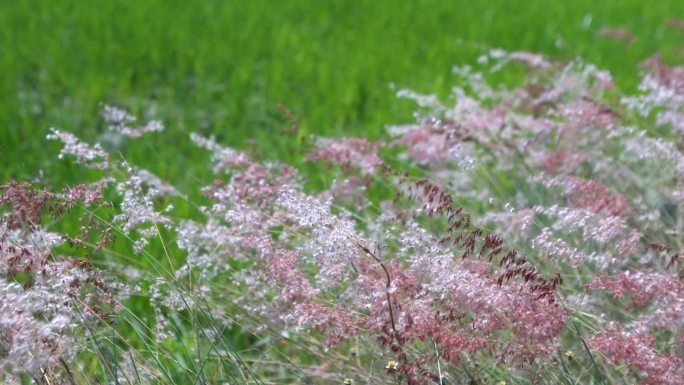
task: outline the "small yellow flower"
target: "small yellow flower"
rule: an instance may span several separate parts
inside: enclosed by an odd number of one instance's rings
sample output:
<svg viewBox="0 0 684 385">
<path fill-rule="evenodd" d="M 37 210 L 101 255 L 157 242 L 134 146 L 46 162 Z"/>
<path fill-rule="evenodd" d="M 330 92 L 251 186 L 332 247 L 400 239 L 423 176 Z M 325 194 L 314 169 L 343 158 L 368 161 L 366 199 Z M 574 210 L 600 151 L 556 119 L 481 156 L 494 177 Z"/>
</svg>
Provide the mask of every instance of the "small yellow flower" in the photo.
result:
<svg viewBox="0 0 684 385">
<path fill-rule="evenodd" d="M 356 384 L 354 380 L 350 378 L 345 378 L 343 382 L 343 385 L 354 385 Z"/>
<path fill-rule="evenodd" d="M 571 351 L 569 350 L 565 352 L 566 357 L 569 359 L 573 359 L 574 357 L 574 353 Z"/>
<path fill-rule="evenodd" d="M 387 362 L 386 369 L 391 370 L 397 370 L 399 366 L 399 363 L 393 360 L 391 360 Z"/>
<path fill-rule="evenodd" d="M 498 385 L 506 385 L 506 381 L 502 381 L 504 380 L 500 381 L 499 380 Z"/>
</svg>

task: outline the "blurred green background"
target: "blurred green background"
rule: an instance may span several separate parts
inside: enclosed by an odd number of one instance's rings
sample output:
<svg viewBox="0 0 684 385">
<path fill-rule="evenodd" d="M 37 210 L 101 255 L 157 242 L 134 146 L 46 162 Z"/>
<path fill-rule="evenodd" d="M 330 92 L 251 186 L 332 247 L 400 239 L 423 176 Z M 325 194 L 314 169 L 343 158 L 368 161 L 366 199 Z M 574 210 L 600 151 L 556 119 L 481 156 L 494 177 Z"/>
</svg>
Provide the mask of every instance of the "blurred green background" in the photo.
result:
<svg viewBox="0 0 684 385">
<path fill-rule="evenodd" d="M 64 184 L 76 179 L 83 169 L 55 159 L 60 145 L 44 140 L 49 126 L 70 131 L 90 142 L 102 140 L 105 129 L 98 114 L 102 103 L 123 107 L 137 115 L 162 119 L 170 133 L 149 135 L 133 144 L 104 144 L 128 159 L 190 189 L 209 178 L 205 154 L 192 146 L 185 133 L 192 131 L 215 135 L 223 144 L 245 148 L 247 139 L 254 139 L 266 157 L 297 163 L 297 144 L 303 135 L 380 137 L 385 125 L 412 121 L 412 103 L 398 100 L 389 85 L 447 97 L 456 80 L 450 71 L 453 65 L 472 63 L 484 51 L 477 45 L 542 52 L 565 61 L 579 56 L 613 72 L 620 88 L 634 88 L 638 77 L 634 66 L 657 51 L 662 51 L 666 60 L 675 60 L 684 37 L 684 31 L 666 27 L 667 20 L 684 17 L 684 1 L 605 0 L 548 1 L 524 0 L 383 1 L 375 0 L 337 1 L 100 1 L 70 0 L 52 1 L 4 0 L 0 2 L 0 156 L 3 182 L 11 178 L 30 179 L 42 172 L 46 183 Z M 632 45 L 596 35 L 601 28 L 625 28 L 638 38 Z M 298 137 L 293 138 L 283 133 L 295 121 L 300 126 Z M 286 106 L 294 115 L 288 119 L 278 105 Z"/>
</svg>

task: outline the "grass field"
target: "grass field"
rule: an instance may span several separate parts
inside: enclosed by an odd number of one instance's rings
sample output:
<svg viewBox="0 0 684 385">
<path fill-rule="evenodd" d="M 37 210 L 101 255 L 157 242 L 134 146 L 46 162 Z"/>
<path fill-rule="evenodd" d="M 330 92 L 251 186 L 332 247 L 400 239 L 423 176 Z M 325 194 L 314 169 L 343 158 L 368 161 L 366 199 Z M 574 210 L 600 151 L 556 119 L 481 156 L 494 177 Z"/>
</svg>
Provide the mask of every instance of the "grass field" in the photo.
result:
<svg viewBox="0 0 684 385">
<path fill-rule="evenodd" d="M 0 3 L 0 156 L 3 178 L 33 178 L 42 169 L 50 182 L 67 183 L 74 171 L 52 163 L 54 150 L 43 138 L 51 126 L 73 131 L 86 140 L 100 139 L 104 130 L 97 114 L 102 103 L 125 107 L 137 114 L 149 111 L 176 133 L 195 131 L 214 134 L 222 143 L 244 148 L 246 139 L 255 139 L 269 157 L 292 161 L 292 144 L 280 137 L 286 123 L 278 103 L 294 112 L 302 133 L 341 136 L 362 133 L 370 138 L 381 136 L 385 125 L 411 121 L 412 105 L 396 99 L 389 85 L 447 96 L 455 81 L 450 71 L 453 65 L 473 62 L 483 51 L 475 45 L 542 52 L 560 59 L 582 58 L 612 71 L 621 87 L 635 87 L 635 65 L 659 49 L 671 59 L 684 33 L 664 27 L 667 19 L 684 16 L 684 3 L 677 1 L 483 1 L 303 1 L 281 2 L 247 1 L 111 1 L 99 3 L 72 0 L 53 2 L 20 0 Z M 200 153 L 192 148 L 182 134 L 174 134 L 127 151 L 128 159 L 185 185 L 207 176 L 189 166 Z M 596 36 L 600 28 L 625 28 L 638 38 L 627 50 L 622 42 Z"/>
<path fill-rule="evenodd" d="M 77 182 L 92 182 L 111 172 L 120 182 L 130 177 L 123 161 L 149 170 L 184 193 L 172 198 L 154 197 L 154 209 L 173 201 L 174 230 L 157 232 L 144 253 L 134 252 L 134 241 L 113 220 L 121 203 L 96 209 L 100 223 L 120 233 L 118 240 L 102 250 L 89 243 L 96 266 L 123 276 L 123 267 L 135 266 L 146 280 L 140 296 L 125 304 L 130 316 L 146 318 L 114 330 L 123 335 L 97 335 L 119 347 L 129 344 L 151 362 L 154 328 L 141 332 L 131 325 L 144 327 L 163 317 L 153 312 L 152 290 L 157 278 L 169 279 L 190 253 L 175 243 L 186 218 L 204 224 L 206 220 L 197 208 L 208 203 L 199 190 L 215 179 L 208 152 L 189 141 L 189 132 L 215 137 L 221 145 L 258 152 L 253 165 L 272 159 L 299 168 L 304 191 L 313 190 L 345 175 L 346 170 L 303 161 L 311 135 L 389 140 L 385 126 L 414 122 L 415 102 L 395 96 L 400 88 L 437 96 L 448 105 L 453 105 L 452 89 L 460 79 L 452 70 L 453 65 L 471 65 L 490 48 L 544 53 L 550 59 L 565 63 L 577 58 L 609 70 L 616 81 L 618 97 L 635 90 L 641 79 L 637 65 L 658 51 L 669 64 L 681 62 L 684 49 L 684 29 L 668 27 L 668 21 L 684 18 L 684 1 L 607 0 L 547 1 L 532 0 L 446 1 L 174 1 L 0 1 L 0 185 L 13 179 L 33 181 L 54 191 Z M 472 198 L 478 191 L 459 191 L 456 199 L 475 215 L 508 210 L 510 202 L 520 203 L 521 209 L 550 206 L 554 199 L 552 192 L 536 191 L 525 160 L 515 159 L 520 169 L 511 170 L 493 161 L 477 171 L 473 185 L 491 193 L 489 200 Z M 175 372 L 159 383 L 183 381 L 196 370 L 199 384 L 205 361 L 223 376 L 215 346 L 198 331 L 211 330 L 203 310 L 173 312 L 178 338 L 168 342 L 159 366 Z M 270 373 L 272 351 L 299 352 L 298 363 L 331 362 L 331 367 L 346 367 L 338 354 L 322 355 L 322 337 L 305 335 L 298 341 L 319 353 L 310 356 L 274 338 L 247 333 L 237 323 L 222 337 L 234 350 L 255 361 L 246 365 L 237 354 L 226 373 L 254 367 Z M 670 189 L 676 178 L 652 174 L 644 167 L 649 177 L 630 184 L 608 174 L 606 183 L 649 209 L 670 215 L 667 231 L 644 225 L 643 245 L 670 245 L 676 253 L 682 224 L 672 201 L 659 197 L 660 185 L 654 183 L 643 201 L 640 188 L 655 180 Z M 57 158 L 61 144 L 45 139 L 52 126 L 70 132 L 89 143 L 101 142 L 116 164 L 103 173 Z M 143 120 L 161 119 L 167 132 L 126 142 L 113 137 L 100 113 L 104 104 L 120 107 Z M 597 271 L 576 271 L 563 262 L 547 262 L 528 239 L 515 241 L 537 258 L 549 274 L 560 264 L 564 276 L 572 278 L 563 295 L 581 291 Z M 109 379 L 108 357 L 95 347 L 79 360 L 83 378 Z M 222 288 L 235 297 L 246 294 L 227 275 L 215 283 L 217 309 L 248 313 L 244 304 L 224 300 Z M 361 224 L 381 211 L 376 204 L 393 188 L 381 178 L 365 197 L 369 203 L 354 213 Z M 567 383 L 608 383 L 589 353 L 590 368 L 566 361 L 577 377 L 559 375 Z M 518 84 L 524 76 L 536 75 L 519 67 L 493 74 L 499 83 Z M 63 234 L 77 234 L 82 223 L 69 213 L 63 220 L 48 223 Z M 600 35 L 606 28 L 628 30 L 636 39 L 630 44 Z M 441 178 L 430 165 L 405 163 L 416 175 Z M 283 208 L 274 196 L 253 212 L 266 216 Z M 571 236 L 569 244 L 599 252 L 615 247 L 611 244 L 597 246 Z M 289 220 L 263 231 L 276 240 L 294 222 Z M 588 311 L 573 317 L 587 330 L 594 320 Z M 608 139 L 611 159 L 620 164 L 621 147 Z M 655 126 L 631 112 L 626 120 L 650 129 Z M 368 354 L 370 366 L 383 369 L 385 356 Z M 588 136 L 577 140 L 600 160 L 603 151 L 585 142 Z M 576 173 L 587 180 L 606 176 L 586 169 Z M 229 260 L 236 272 L 254 262 Z M 516 381 L 495 373 L 488 377 L 528 384 L 523 375 Z M 302 229 L 293 226 L 292 243 L 306 249 L 295 234 Z M 584 343 L 576 324 L 570 340 Z M 76 258 L 90 253 L 84 248 L 67 255 Z M 342 383 L 346 373 L 335 373 L 335 383 Z M 548 230 L 550 220 L 533 225 Z M 445 223 L 437 223 L 430 231 L 440 232 Z M 607 92 L 606 103 L 617 101 Z M 3 353 L 0 345 L 0 381 Z"/>
</svg>

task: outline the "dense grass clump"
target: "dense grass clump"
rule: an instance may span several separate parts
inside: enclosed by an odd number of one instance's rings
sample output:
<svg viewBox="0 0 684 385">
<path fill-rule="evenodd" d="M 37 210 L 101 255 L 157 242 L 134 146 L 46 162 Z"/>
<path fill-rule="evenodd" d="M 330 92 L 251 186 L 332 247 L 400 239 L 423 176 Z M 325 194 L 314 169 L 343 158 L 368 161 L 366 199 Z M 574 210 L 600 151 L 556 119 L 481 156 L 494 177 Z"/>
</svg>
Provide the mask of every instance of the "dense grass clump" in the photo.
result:
<svg viewBox="0 0 684 385">
<path fill-rule="evenodd" d="M 642 64 L 641 81 L 636 92 L 621 92 L 609 72 L 577 59 L 565 61 L 526 51 L 483 50 L 476 68 L 465 65 L 452 68 L 459 81 L 449 101 L 402 88 L 396 94 L 417 104 L 414 123 L 390 126 L 381 138 L 300 136 L 299 168 L 265 157 L 257 141 L 251 150 L 234 149 L 196 131 L 185 140 L 210 154 L 205 166 L 215 179 L 191 194 L 129 161 L 122 143 L 166 134 L 162 121 L 138 119 L 124 109 L 104 105 L 99 116 L 108 140 L 121 148 L 117 155 L 54 127 L 46 138 L 63 144 L 57 160 L 88 170 L 81 183 L 50 192 L 42 185 L 11 181 L 1 186 L 0 258 L 0 377 L 21 383 L 217 383 L 452 384 L 456 383 L 669 384 L 684 382 L 682 248 L 684 185 L 684 67 L 667 66 L 657 54 Z M 508 72 L 523 74 L 517 83 L 496 82 Z M 622 39 L 630 39 L 617 31 L 603 31 Z M 315 169 L 327 177 L 308 178 Z"/>
</svg>

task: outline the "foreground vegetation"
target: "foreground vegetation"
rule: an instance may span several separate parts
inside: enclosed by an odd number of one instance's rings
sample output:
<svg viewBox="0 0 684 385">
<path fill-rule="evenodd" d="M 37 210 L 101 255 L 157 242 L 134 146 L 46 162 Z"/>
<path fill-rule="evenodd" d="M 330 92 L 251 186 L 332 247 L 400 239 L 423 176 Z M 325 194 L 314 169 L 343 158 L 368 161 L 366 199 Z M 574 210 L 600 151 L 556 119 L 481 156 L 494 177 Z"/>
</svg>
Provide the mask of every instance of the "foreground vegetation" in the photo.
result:
<svg viewBox="0 0 684 385">
<path fill-rule="evenodd" d="M 681 61 L 684 3 L 631 1 L 523 2 L 298 2 L 139 2 L 115 1 L 94 5 L 82 1 L 38 2 L 24 0 L 0 3 L 0 159 L 0 382 L 49 384 L 382 383 L 571 384 L 682 383 L 682 172 L 683 70 L 671 64 Z"/>
<path fill-rule="evenodd" d="M 46 383 L 363 383 L 374 384 L 533 383 L 596 384 L 622 383 L 667 384 L 684 382 L 683 339 L 682 237 L 684 68 L 665 65 L 657 54 L 642 65 L 643 78 L 637 93 L 621 94 L 609 73 L 583 61 L 559 62 L 535 53 L 486 50 L 477 61 L 491 77 L 506 71 L 523 71 L 525 77 L 516 85 L 491 84 L 469 65 L 452 69 L 463 85 L 453 89 L 454 105 L 405 89 L 396 93 L 417 103 L 416 123 L 389 127 L 386 140 L 310 137 L 301 144 L 301 158 L 330 177 L 311 186 L 305 174 L 284 163 L 265 160 L 257 144 L 250 152 L 233 149 L 194 132 L 188 140 L 209 152 L 215 181 L 202 189 L 197 199 L 148 172 L 67 132 L 52 128 L 47 139 L 61 142 L 60 162 L 73 162 L 88 170 L 88 181 L 52 193 L 32 184 L 12 181 L 2 186 L 2 303 L 0 365 L 6 381 Z M 141 122 L 121 108 L 104 106 L 100 115 L 112 141 L 133 140 L 165 130 L 160 121 Z"/>
</svg>

